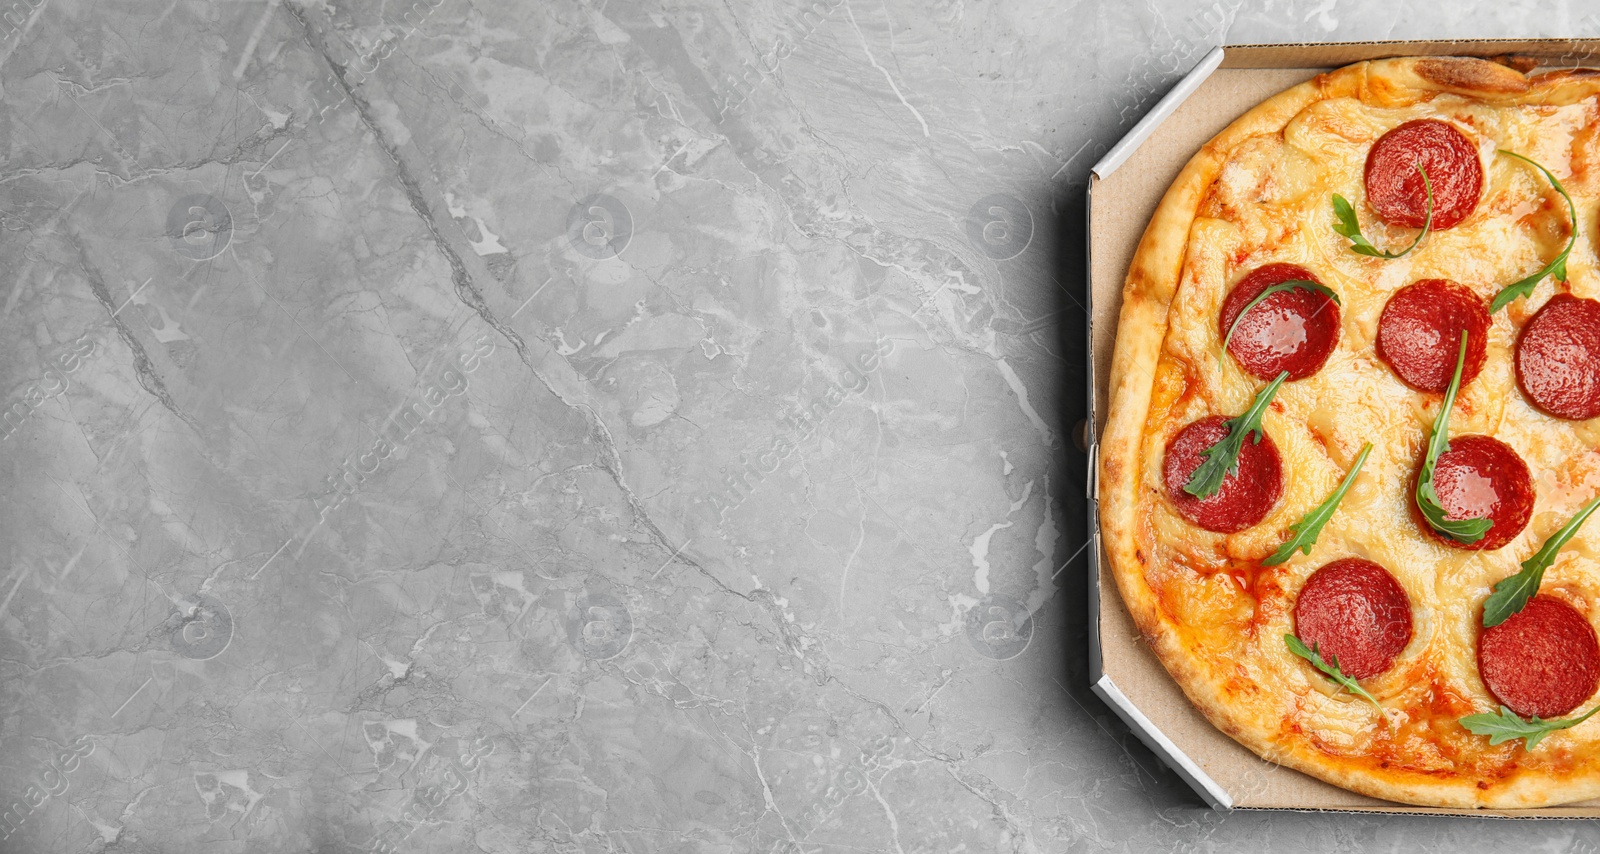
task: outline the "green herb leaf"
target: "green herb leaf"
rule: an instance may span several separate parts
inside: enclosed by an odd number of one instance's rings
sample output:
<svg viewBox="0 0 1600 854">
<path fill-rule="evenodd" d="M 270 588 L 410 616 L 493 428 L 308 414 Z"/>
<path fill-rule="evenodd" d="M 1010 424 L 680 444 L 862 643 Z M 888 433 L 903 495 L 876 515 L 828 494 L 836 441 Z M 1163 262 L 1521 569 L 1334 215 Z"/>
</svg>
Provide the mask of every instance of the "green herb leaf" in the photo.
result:
<svg viewBox="0 0 1600 854">
<path fill-rule="evenodd" d="M 1223 339 L 1222 349 L 1219 353 L 1219 369 L 1221 365 L 1232 335 L 1245 316 L 1255 307 L 1273 294 L 1296 289 L 1312 290 L 1329 298 L 1336 304 L 1343 306 L 1339 295 L 1327 287 L 1314 281 L 1299 279 L 1291 279 L 1270 286 L 1264 289 L 1245 306 L 1234 319 Z"/>
<path fill-rule="evenodd" d="M 1531 275 L 1505 287 L 1497 293 L 1492 302 L 1489 310 L 1492 315 L 1517 298 L 1530 295 L 1538 283 L 1548 274 L 1558 281 L 1565 282 L 1567 278 L 1566 263 L 1575 244 L 1578 232 L 1576 210 L 1573 200 L 1555 176 L 1540 164 L 1522 155 L 1499 148 L 1498 153 L 1509 155 L 1534 166 L 1548 179 L 1554 188 L 1565 200 L 1568 206 L 1571 228 L 1569 240 L 1563 251 L 1544 267 Z"/>
<path fill-rule="evenodd" d="M 1416 167 L 1422 176 L 1426 195 L 1426 212 L 1424 226 L 1412 243 L 1405 249 L 1397 253 L 1384 252 L 1379 250 L 1362 235 L 1357 217 L 1353 208 L 1345 198 L 1338 194 L 1333 194 L 1332 198 L 1337 222 L 1334 226 L 1335 232 L 1351 240 L 1351 251 L 1365 256 L 1392 260 L 1402 257 L 1414 250 L 1431 231 L 1434 208 L 1434 202 L 1429 179 L 1423 166 L 1419 163 Z"/>
<path fill-rule="evenodd" d="M 1261 562 L 1264 566 L 1272 566 L 1288 561 L 1297 549 L 1308 556 L 1322 529 L 1331 518 L 1340 502 L 1353 483 L 1372 448 L 1371 443 L 1366 443 L 1352 467 L 1335 491 L 1323 502 L 1291 527 L 1294 536 Z"/>
<path fill-rule="evenodd" d="M 1254 442 L 1258 444 L 1263 433 L 1260 421 L 1269 403 L 1287 377 L 1289 372 L 1285 371 L 1257 394 L 1251 407 L 1241 415 L 1223 422 L 1229 433 L 1202 452 L 1203 462 L 1197 467 L 1184 487 L 1185 492 L 1202 499 L 1209 497 L 1219 490 L 1226 476 L 1237 471 L 1239 455 L 1247 435 L 1254 434 Z"/>
<path fill-rule="evenodd" d="M 1292 634 L 1285 634 L 1284 639 L 1287 646 L 1293 654 L 1306 660 L 1318 670 L 1346 689 L 1373 704 L 1387 721 L 1392 721 L 1387 710 L 1369 693 L 1362 688 L 1354 679 L 1343 674 L 1335 656 L 1331 662 L 1324 661 L 1315 647 L 1307 648 L 1299 638 Z"/>
<path fill-rule="evenodd" d="M 1468 340 L 1468 332 L 1463 330 L 1454 375 L 1432 428 L 1428 450 L 1415 493 L 1415 500 L 1425 519 L 1433 529 L 1464 544 L 1474 543 L 1483 538 L 1492 525 L 1492 521 L 1484 518 L 1454 520 L 1448 519 L 1433 484 L 1434 469 L 1439 457 L 1449 451 L 1448 432 L 1449 415 L 1459 390 Z"/>
<path fill-rule="evenodd" d="M 1508 740 L 1519 738 L 1524 739 L 1524 749 L 1531 751 L 1550 732 L 1570 728 L 1586 720 L 1600 710 L 1600 705 L 1576 718 L 1545 721 L 1536 716 L 1524 720 L 1502 704 L 1498 713 L 1480 713 L 1461 718 L 1459 722 L 1472 733 L 1489 736 L 1491 746 L 1498 745 Z"/>
<path fill-rule="evenodd" d="M 1596 497 L 1579 511 L 1562 528 L 1549 538 L 1533 556 L 1522 562 L 1520 571 L 1494 585 L 1492 593 L 1485 602 L 1482 624 L 1485 628 L 1497 626 L 1522 609 L 1530 598 L 1538 592 L 1545 570 L 1552 564 L 1557 553 L 1577 532 L 1586 520 L 1600 505 L 1600 497 Z"/>
</svg>

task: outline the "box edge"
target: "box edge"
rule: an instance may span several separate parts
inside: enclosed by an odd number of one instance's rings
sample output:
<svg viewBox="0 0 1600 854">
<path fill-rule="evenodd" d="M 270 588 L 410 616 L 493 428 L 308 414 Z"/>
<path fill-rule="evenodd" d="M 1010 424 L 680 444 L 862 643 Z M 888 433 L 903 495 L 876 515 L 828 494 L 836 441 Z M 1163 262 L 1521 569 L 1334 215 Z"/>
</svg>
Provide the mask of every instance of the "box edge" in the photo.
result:
<svg viewBox="0 0 1600 854">
<path fill-rule="evenodd" d="M 1135 124 L 1133 128 L 1108 150 L 1091 169 L 1091 174 L 1103 178 L 1108 176 L 1130 156 L 1159 125 L 1163 122 L 1222 64 L 1225 54 L 1224 46 L 1217 46 L 1207 53 L 1193 69 L 1159 100 L 1155 106 Z"/>
<path fill-rule="evenodd" d="M 1214 809 L 1226 811 L 1234 808 L 1231 796 L 1151 722 L 1121 691 L 1109 676 L 1103 676 L 1091 685 L 1095 693 L 1129 726 L 1145 745 L 1155 753 Z"/>
<path fill-rule="evenodd" d="M 1092 686 L 1103 677 L 1103 661 L 1100 637 L 1099 554 L 1100 544 L 1098 494 L 1098 421 L 1094 355 L 1094 316 L 1092 238 L 1094 228 L 1093 197 L 1097 177 L 1091 170 L 1085 195 L 1085 352 L 1089 379 L 1086 392 L 1087 431 L 1086 450 L 1087 465 L 1085 489 L 1088 519 L 1087 570 L 1087 617 L 1089 682 Z"/>
</svg>

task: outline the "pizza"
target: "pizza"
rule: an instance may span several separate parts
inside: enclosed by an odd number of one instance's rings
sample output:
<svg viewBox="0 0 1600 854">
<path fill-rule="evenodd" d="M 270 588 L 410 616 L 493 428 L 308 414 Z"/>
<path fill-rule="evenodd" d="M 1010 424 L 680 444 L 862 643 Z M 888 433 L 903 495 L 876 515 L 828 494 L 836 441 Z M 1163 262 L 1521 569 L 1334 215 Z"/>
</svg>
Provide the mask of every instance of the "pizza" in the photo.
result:
<svg viewBox="0 0 1600 854">
<path fill-rule="evenodd" d="M 1418 805 L 1512 810 L 1600 797 L 1600 680 L 1600 521 L 1584 525 L 1600 501 L 1600 279 L 1596 256 L 1600 180 L 1600 70 L 1534 71 L 1480 59 L 1431 57 L 1366 61 L 1317 76 L 1252 108 L 1199 150 L 1164 195 L 1137 248 L 1124 285 L 1099 459 L 1100 527 L 1109 569 L 1142 637 L 1201 714 L 1259 756 L 1365 795 Z"/>
</svg>

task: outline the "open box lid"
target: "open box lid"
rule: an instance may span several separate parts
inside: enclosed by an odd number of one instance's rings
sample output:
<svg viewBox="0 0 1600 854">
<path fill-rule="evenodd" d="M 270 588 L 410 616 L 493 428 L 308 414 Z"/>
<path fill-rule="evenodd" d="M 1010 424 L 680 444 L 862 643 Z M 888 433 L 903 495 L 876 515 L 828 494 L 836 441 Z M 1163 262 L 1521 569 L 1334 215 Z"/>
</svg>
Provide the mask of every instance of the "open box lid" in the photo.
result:
<svg viewBox="0 0 1600 854">
<path fill-rule="evenodd" d="M 1103 556 L 1098 527 L 1098 437 L 1103 429 L 1108 382 L 1123 284 L 1136 244 L 1164 192 L 1196 150 L 1233 120 L 1266 98 L 1330 69 L 1362 60 L 1409 55 L 1449 55 L 1532 59 L 1542 68 L 1600 64 L 1600 40 L 1482 40 L 1226 46 L 1214 49 L 1091 169 L 1088 206 L 1089 358 L 1091 373 L 1088 406 L 1091 422 L 1089 500 L 1091 548 L 1089 564 L 1090 678 L 1094 691 L 1213 808 L 1335 810 L 1516 817 L 1600 818 L 1600 800 L 1533 810 L 1501 811 L 1417 807 L 1366 797 L 1267 762 L 1215 728 L 1190 702 L 1142 640 L 1123 604 L 1113 579 L 1099 572 Z"/>
</svg>

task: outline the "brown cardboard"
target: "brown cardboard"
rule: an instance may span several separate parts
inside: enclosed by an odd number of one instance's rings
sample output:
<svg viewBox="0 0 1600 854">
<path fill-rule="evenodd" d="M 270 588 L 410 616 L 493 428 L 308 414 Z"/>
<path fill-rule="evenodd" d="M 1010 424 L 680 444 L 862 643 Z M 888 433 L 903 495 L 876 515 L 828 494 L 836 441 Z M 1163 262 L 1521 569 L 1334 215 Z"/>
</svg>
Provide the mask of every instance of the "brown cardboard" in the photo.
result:
<svg viewBox="0 0 1600 854">
<path fill-rule="evenodd" d="M 1322 43 L 1228 46 L 1222 68 L 1280 69 L 1293 67 L 1327 69 L 1365 60 L 1399 56 L 1430 56 L 1461 55 L 1485 57 L 1524 57 L 1538 60 L 1541 68 L 1593 65 L 1600 60 L 1600 39 L 1547 40 L 1503 39 L 1475 39 L 1467 40 L 1422 42 L 1380 41 L 1349 43 Z"/>
<path fill-rule="evenodd" d="M 1104 427 L 1109 372 L 1124 279 L 1135 247 L 1162 194 L 1196 150 L 1231 121 L 1261 101 L 1324 70 L 1367 59 L 1409 55 L 1517 56 L 1539 58 L 1541 67 L 1600 64 L 1600 40 L 1477 40 L 1446 42 L 1386 42 L 1292 45 L 1250 45 L 1224 48 L 1220 65 L 1123 161 L 1103 176 L 1091 175 L 1089 208 L 1090 364 L 1094 375 L 1089 406 L 1096 440 Z M 1097 572 L 1106 559 L 1102 550 L 1091 563 L 1091 682 L 1136 732 L 1215 805 L 1269 809 L 1325 810 L 1519 817 L 1600 817 L 1600 799 L 1562 807 L 1516 811 L 1463 810 L 1415 807 L 1361 796 L 1263 760 L 1212 726 L 1190 703 L 1138 635 L 1109 573 Z M 1183 766 L 1185 758 L 1227 795 L 1224 801 L 1207 792 Z M 1123 696 L 1138 714 L 1120 706 Z M 1090 501 L 1091 513 L 1097 513 L 1098 501 Z"/>
</svg>

